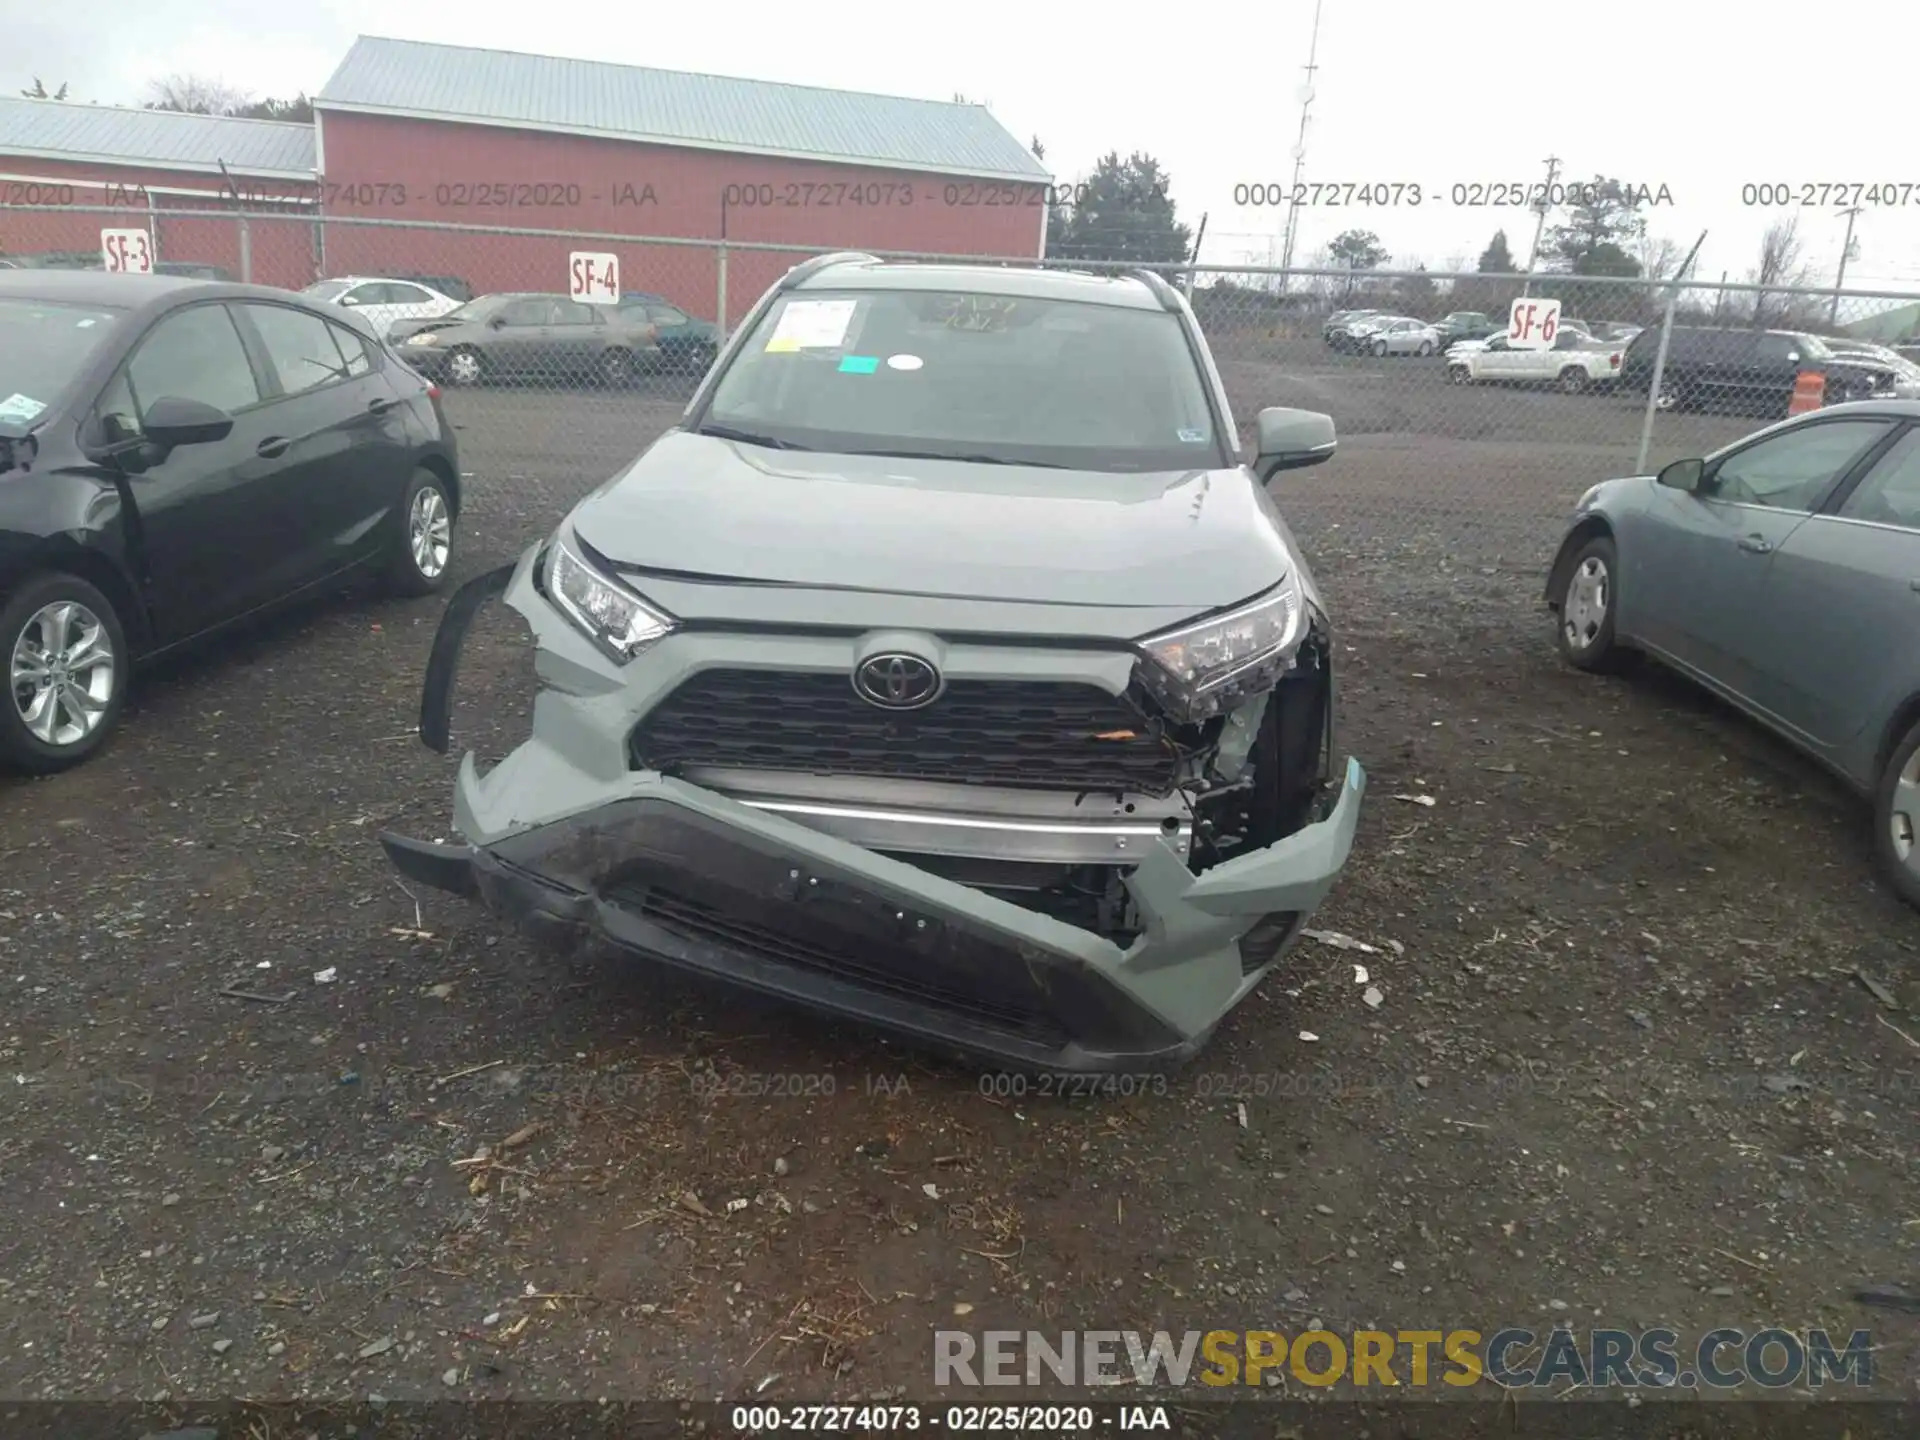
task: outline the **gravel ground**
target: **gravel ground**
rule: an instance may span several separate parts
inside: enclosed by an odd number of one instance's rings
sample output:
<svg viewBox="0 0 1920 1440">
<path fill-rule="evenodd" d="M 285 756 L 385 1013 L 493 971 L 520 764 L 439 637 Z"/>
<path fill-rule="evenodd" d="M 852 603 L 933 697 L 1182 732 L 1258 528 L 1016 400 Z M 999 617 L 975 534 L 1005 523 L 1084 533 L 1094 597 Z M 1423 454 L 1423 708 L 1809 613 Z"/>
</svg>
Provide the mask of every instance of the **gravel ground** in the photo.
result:
<svg viewBox="0 0 1920 1440">
<path fill-rule="evenodd" d="M 0 1072 L 11 1100 L 0 1145 L 0 1397 L 551 1396 L 843 1398 L 887 1391 L 932 1399 L 930 1329 L 1538 1325 L 1873 1327 L 1883 1391 L 1915 1395 L 1916 1321 L 1852 1303 L 1860 1285 L 1918 1281 L 1915 920 L 1871 879 L 1863 809 L 1807 763 L 1674 679 L 1592 680 L 1556 663 L 1537 593 L 1557 522 L 1581 487 L 1631 461 L 1639 415 L 1618 399 L 1451 391 L 1418 362 L 1272 365 L 1249 345 L 1222 353 L 1240 407 L 1324 397 L 1350 439 L 1332 465 L 1285 478 L 1280 493 L 1336 606 L 1346 747 L 1372 776 L 1352 865 L 1317 924 L 1374 948 L 1305 943 L 1186 1072 L 1127 1097 L 1047 1096 L 850 1029 L 617 965 L 538 952 L 471 906 L 402 889 L 372 838 L 383 824 L 444 834 L 453 767 L 413 740 L 419 679 L 440 606 L 348 594 L 238 635 L 150 677 L 119 738 L 94 764 L 45 782 L 0 781 Z M 472 495 L 458 579 L 509 556 L 675 413 L 674 396 L 559 397 L 528 392 L 453 395 Z M 468 651 L 455 742 L 503 751 L 525 724 L 529 668 L 517 618 L 496 608 Z M 1737 422 L 1663 420 L 1656 459 L 1739 432 Z M 1356 958 L 1384 998 L 1363 1004 Z"/>
</svg>

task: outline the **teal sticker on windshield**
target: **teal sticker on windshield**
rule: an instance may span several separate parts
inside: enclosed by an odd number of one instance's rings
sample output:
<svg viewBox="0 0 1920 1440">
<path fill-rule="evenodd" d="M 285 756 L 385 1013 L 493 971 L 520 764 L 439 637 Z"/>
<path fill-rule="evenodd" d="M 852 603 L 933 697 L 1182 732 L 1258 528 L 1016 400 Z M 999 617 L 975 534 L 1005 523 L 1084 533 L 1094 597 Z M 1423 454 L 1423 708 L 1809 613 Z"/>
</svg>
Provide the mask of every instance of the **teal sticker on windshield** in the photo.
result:
<svg viewBox="0 0 1920 1440">
<path fill-rule="evenodd" d="M 15 393 L 0 401 L 0 422 L 30 422 L 47 408 L 45 404 L 20 393 Z"/>
<path fill-rule="evenodd" d="M 853 374 L 876 374 L 880 362 L 878 356 L 866 356 L 848 355 L 843 357 L 838 367 L 839 372 Z"/>
<path fill-rule="evenodd" d="M 1199 429 L 1183 428 L 1178 431 L 1179 440 L 1184 443 L 1204 443 L 1206 439 L 1206 432 Z"/>
</svg>

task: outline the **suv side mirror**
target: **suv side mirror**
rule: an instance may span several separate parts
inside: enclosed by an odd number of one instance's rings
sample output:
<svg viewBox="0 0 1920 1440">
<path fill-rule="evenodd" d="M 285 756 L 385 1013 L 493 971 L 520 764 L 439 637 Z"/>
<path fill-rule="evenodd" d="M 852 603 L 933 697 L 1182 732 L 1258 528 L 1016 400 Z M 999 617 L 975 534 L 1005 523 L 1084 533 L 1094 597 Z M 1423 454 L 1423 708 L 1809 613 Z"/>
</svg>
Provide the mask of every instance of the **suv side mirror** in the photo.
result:
<svg viewBox="0 0 1920 1440">
<path fill-rule="evenodd" d="M 147 440 L 168 449 L 177 446 L 217 442 L 226 438 L 232 432 L 234 421 L 226 412 L 200 401 L 181 397 L 163 396 L 154 401 L 143 418 L 142 424 Z"/>
<path fill-rule="evenodd" d="M 1257 418 L 1254 472 L 1263 484 L 1280 471 L 1317 465 L 1331 458 L 1338 444 L 1334 422 L 1328 414 L 1285 407 L 1270 407 L 1260 411 Z"/>
<path fill-rule="evenodd" d="M 1670 463 L 1657 474 L 1657 481 L 1660 485 L 1694 494 L 1700 489 L 1704 474 L 1704 461 L 1700 459 L 1682 459 Z"/>
</svg>

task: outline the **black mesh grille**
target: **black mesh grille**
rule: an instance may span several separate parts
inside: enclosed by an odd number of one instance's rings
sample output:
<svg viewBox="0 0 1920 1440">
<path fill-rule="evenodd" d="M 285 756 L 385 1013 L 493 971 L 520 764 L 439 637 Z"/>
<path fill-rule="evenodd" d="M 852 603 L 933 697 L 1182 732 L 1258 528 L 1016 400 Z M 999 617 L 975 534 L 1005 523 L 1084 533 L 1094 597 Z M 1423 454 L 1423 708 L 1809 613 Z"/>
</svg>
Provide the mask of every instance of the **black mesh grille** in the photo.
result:
<svg viewBox="0 0 1920 1440">
<path fill-rule="evenodd" d="M 1168 794 L 1178 778 L 1176 753 L 1140 709 L 1093 686 L 1071 682 L 954 680 L 935 703 L 912 712 L 888 712 L 856 695 L 848 674 L 722 670 L 696 674 L 665 699 L 636 729 L 629 744 L 635 766 L 671 772 L 686 767 L 746 769 L 1060 790 Z"/>
<path fill-rule="evenodd" d="M 985 954 L 975 955 L 965 974 L 907 953 L 879 955 L 869 939 L 796 929 L 806 921 L 789 911 L 782 929 L 758 921 L 737 904 L 724 908 L 671 888 L 631 882 L 614 889 L 607 897 L 652 923 L 686 939 L 716 944 L 790 967 L 832 977 L 878 993 L 959 1014 L 997 1030 L 1058 1046 L 1068 1038 L 1062 1026 L 1042 1008 L 1030 976 L 1018 967 Z"/>
</svg>

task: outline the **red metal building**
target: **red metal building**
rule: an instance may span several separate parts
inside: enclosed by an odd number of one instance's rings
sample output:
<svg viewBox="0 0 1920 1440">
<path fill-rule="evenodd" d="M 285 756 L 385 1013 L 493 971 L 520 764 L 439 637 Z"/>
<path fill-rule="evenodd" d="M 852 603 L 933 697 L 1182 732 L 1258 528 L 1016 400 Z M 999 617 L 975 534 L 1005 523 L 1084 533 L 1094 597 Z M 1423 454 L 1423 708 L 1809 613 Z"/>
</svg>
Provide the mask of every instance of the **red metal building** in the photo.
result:
<svg viewBox="0 0 1920 1440">
<path fill-rule="evenodd" d="M 451 274 L 482 290 L 565 290 L 568 258 L 574 250 L 612 251 L 621 257 L 622 289 L 660 292 L 697 315 L 714 316 L 721 308 L 718 240 L 1027 259 L 1042 254 L 1050 174 L 983 106 L 906 99 L 471 48 L 361 37 L 315 101 L 327 272 L 334 274 Z M 724 318 L 734 319 L 800 255 L 728 248 Z"/>
<path fill-rule="evenodd" d="M 143 229 L 159 260 L 217 267 L 237 279 L 297 287 L 315 279 L 317 233 L 312 222 L 318 199 L 312 126 L 23 98 L 0 98 L 0 254 L 21 257 L 101 253 L 101 229 Z M 255 217 L 243 225 L 235 216 L 236 198 Z M 163 212 L 202 211 L 202 218 Z"/>
</svg>

